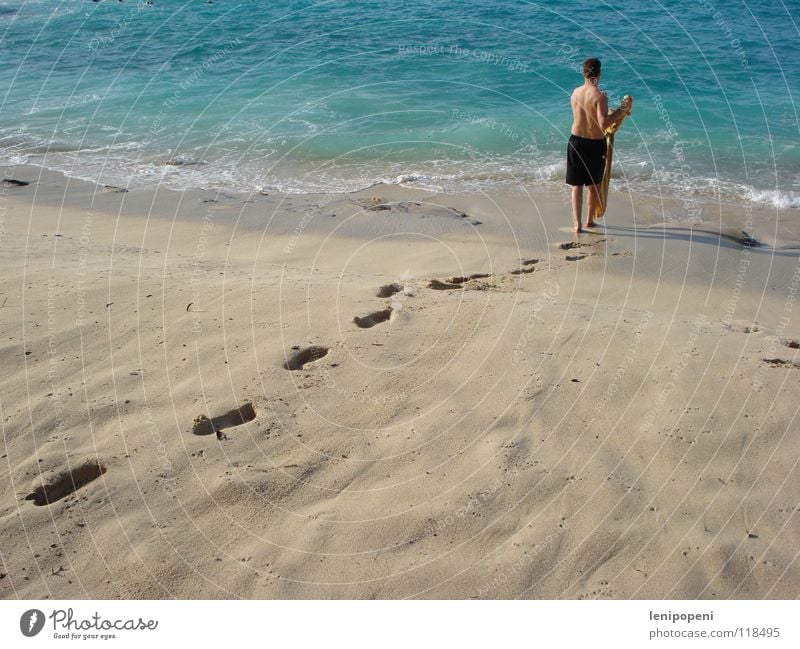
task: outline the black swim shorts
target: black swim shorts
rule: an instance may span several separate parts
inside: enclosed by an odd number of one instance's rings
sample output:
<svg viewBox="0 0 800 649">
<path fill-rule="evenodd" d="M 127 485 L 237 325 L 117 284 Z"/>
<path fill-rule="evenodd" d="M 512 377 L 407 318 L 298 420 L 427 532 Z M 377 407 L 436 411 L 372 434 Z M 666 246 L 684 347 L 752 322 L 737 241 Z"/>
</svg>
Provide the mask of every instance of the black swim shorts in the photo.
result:
<svg viewBox="0 0 800 649">
<path fill-rule="evenodd" d="M 567 151 L 567 160 L 566 183 L 570 185 L 595 185 L 601 182 L 605 167 L 605 159 L 607 147 L 605 138 L 593 139 L 571 135 L 568 142 Z"/>
</svg>

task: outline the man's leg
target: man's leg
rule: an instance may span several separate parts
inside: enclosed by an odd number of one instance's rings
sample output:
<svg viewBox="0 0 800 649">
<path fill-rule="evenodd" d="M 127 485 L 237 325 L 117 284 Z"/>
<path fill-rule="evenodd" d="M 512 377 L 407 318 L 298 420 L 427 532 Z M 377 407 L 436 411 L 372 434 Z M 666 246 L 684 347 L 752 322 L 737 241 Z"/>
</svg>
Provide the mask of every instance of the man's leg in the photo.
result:
<svg viewBox="0 0 800 649">
<path fill-rule="evenodd" d="M 574 185 L 572 189 L 572 208 L 575 225 L 576 234 L 582 232 L 581 219 L 583 196 L 583 186 L 579 185 Z"/>
<path fill-rule="evenodd" d="M 588 189 L 587 214 L 587 227 L 593 227 L 596 225 L 593 219 L 592 215 L 596 210 L 600 203 L 599 190 L 599 185 L 591 185 Z"/>
</svg>

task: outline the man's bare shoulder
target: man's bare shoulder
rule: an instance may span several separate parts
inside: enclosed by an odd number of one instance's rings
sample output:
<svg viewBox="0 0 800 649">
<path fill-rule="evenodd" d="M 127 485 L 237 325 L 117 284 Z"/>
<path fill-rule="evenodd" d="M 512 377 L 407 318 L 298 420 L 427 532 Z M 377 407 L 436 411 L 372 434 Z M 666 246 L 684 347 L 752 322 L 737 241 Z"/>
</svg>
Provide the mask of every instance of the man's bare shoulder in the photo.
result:
<svg viewBox="0 0 800 649">
<path fill-rule="evenodd" d="M 599 99 L 606 94 L 596 86 L 592 86 L 588 88 L 588 96 L 593 99 Z"/>
</svg>

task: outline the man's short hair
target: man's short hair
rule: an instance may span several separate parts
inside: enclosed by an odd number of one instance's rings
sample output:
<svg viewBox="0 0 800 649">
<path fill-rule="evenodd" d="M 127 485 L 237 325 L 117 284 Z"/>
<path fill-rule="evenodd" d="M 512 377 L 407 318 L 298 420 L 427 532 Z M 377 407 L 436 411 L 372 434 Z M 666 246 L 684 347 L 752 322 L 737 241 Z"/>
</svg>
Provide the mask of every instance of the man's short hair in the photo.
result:
<svg viewBox="0 0 800 649">
<path fill-rule="evenodd" d="M 596 78 L 600 75 L 601 69 L 601 63 L 599 59 L 595 58 L 587 58 L 583 63 L 582 70 L 583 68 L 583 76 L 587 78 Z"/>
</svg>

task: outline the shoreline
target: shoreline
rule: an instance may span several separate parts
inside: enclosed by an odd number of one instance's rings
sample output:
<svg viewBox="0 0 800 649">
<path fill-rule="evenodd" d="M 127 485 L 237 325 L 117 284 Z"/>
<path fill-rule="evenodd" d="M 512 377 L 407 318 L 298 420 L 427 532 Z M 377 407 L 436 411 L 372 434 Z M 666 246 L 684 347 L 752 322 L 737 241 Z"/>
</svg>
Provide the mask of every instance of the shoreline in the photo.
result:
<svg viewBox="0 0 800 649">
<path fill-rule="evenodd" d="M 702 197 L 660 187 L 647 193 L 634 189 L 641 182 L 634 177 L 623 179 L 615 176 L 611 184 L 612 199 L 617 203 L 629 202 L 643 206 L 648 219 L 655 218 L 673 226 L 700 226 L 718 223 L 718 229 L 742 227 L 753 236 L 752 229 L 759 231 L 756 239 L 766 245 L 778 248 L 800 248 L 800 228 L 794 226 L 800 206 L 792 204 L 778 206 L 773 195 L 780 194 L 779 190 L 748 190 L 767 199 L 733 199 L 726 195 Z M 338 189 L 346 183 L 341 179 L 335 180 L 336 190 L 287 191 L 279 189 L 237 189 L 192 187 L 180 188 L 167 178 L 141 186 L 123 187 L 123 181 L 118 188 L 140 193 L 173 192 L 177 194 L 202 194 L 207 197 L 224 197 L 243 200 L 265 195 L 282 196 L 296 199 L 368 192 L 377 187 L 392 186 L 429 196 L 452 196 L 477 194 L 524 195 L 529 194 L 555 197 L 564 202 L 569 202 L 568 192 L 562 183 L 535 177 L 526 180 L 513 176 L 504 181 L 476 178 L 472 181 L 461 179 L 449 188 L 440 187 L 424 174 L 403 172 L 395 177 L 390 173 L 377 174 L 384 179 L 349 185 L 350 189 Z M 58 182 L 60 176 L 75 184 L 86 183 L 103 188 L 108 185 L 33 163 L 17 165 L 0 165 L 4 173 L 18 169 L 25 178 L 44 177 L 48 183 Z M 194 174 L 195 162 L 172 165 L 164 163 L 161 170 L 172 169 L 177 174 Z M 323 171 L 322 167 L 304 171 L 303 177 Z M 300 173 L 299 168 L 288 174 L 288 178 L 296 178 Z M 644 185 L 649 186 L 652 181 L 645 181 Z"/>
<path fill-rule="evenodd" d="M 481 189 L 460 192 L 440 191 L 412 183 L 378 181 L 366 187 L 352 191 L 307 193 L 252 191 L 227 191 L 196 188 L 181 190 L 155 186 L 128 189 L 76 178 L 36 165 L 0 166 L 0 177 L 44 186 L 44 192 L 37 192 L 37 199 L 52 204 L 65 204 L 63 188 L 71 185 L 68 202 L 77 207 L 88 207 L 87 202 L 97 203 L 101 210 L 122 210 L 132 215 L 144 215 L 141 205 L 158 197 L 174 207 L 179 218 L 191 219 L 196 209 L 178 207 L 184 198 L 201 203 L 200 207 L 226 213 L 226 220 L 233 220 L 241 215 L 240 224 L 251 229 L 261 228 L 264 224 L 250 219 L 246 207 L 236 216 L 236 205 L 261 202 L 274 209 L 279 200 L 317 207 L 351 197 L 370 197 L 384 193 L 396 200 L 430 201 L 435 204 L 458 201 L 460 196 L 487 198 L 492 203 L 495 195 L 510 204 L 536 210 L 536 201 L 543 199 L 548 208 L 558 201 L 569 218 L 569 192 L 565 185 L 536 185 L 532 187 L 497 187 L 488 192 Z M 744 244 L 784 251 L 800 249 L 800 226 L 795 208 L 779 208 L 749 203 L 745 204 L 702 202 L 692 199 L 693 211 L 703 216 L 689 219 L 679 217 L 684 211 L 682 199 L 624 192 L 614 188 L 612 180 L 611 197 L 612 205 L 619 208 L 627 203 L 628 223 L 640 222 L 647 226 L 699 232 Z M 4 195 L 10 198 L 24 196 L 31 188 L 4 186 Z M 125 210 L 124 199 L 135 197 L 136 208 Z M 124 200 L 114 200 L 115 195 Z"/>
<path fill-rule="evenodd" d="M 800 376 L 799 251 L 743 244 L 738 212 L 719 218 L 728 228 L 664 226 L 660 202 L 614 195 L 604 224 L 596 233 L 573 235 L 568 208 L 557 193 L 433 194 L 409 187 L 382 185 L 349 194 L 264 196 L 147 190 L 119 192 L 37 169 L 16 167 L 14 176 L 32 185 L 2 188 L 0 210 L 4 328 L 0 357 L 9 370 L 0 381 L 4 438 L 0 476 L 0 541 L 3 551 L 2 598 L 542 598 L 599 599 L 795 598 L 800 578 L 796 563 L 799 441 L 793 433 Z M 751 236 L 783 246 L 793 243 L 791 225 L 780 221 Z M 201 414 L 224 428 L 220 440 L 196 421 Z"/>
</svg>

